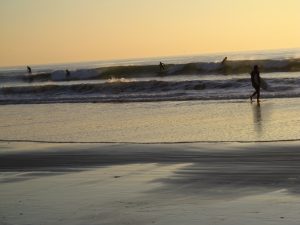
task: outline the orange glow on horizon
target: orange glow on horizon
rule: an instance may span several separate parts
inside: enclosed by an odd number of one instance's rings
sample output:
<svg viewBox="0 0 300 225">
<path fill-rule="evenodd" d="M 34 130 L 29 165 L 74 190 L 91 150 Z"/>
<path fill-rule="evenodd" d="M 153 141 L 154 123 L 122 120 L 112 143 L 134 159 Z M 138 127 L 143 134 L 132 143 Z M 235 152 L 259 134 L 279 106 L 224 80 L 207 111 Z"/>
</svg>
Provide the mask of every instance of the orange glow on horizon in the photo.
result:
<svg viewBox="0 0 300 225">
<path fill-rule="evenodd" d="M 296 0 L 277 1 L 265 0 L 240 1 L 236 0 L 191 0 L 187 1 L 173 0 L 160 1 L 156 0 L 115 0 L 107 1 L 87 0 L 61 0 L 44 1 L 26 0 L 3 0 L 0 4 L 0 26 L 1 30 L 0 43 L 0 66 L 8 66 L 30 64 L 42 64 L 128 58 L 133 58 L 176 55 L 199 54 L 216 52 L 288 48 L 300 47 L 300 31 L 299 27 L 300 15 L 298 11 L 300 7 L 300 1 Z"/>
</svg>

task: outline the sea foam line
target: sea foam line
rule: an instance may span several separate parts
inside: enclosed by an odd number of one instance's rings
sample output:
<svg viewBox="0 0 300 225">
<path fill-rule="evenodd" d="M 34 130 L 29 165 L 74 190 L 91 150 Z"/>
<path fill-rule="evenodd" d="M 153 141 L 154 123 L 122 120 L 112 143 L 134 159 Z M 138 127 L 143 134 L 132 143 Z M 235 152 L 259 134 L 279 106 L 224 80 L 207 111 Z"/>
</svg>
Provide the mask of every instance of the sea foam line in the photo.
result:
<svg viewBox="0 0 300 225">
<path fill-rule="evenodd" d="M 268 143 L 289 142 L 300 142 L 300 138 L 296 138 L 294 139 L 289 139 L 267 140 L 230 140 L 226 141 L 222 140 L 208 141 L 181 141 L 175 142 L 177 141 L 169 142 L 130 142 L 107 141 L 53 141 L 41 140 L 37 140 L 23 139 L 25 140 L 17 139 L 0 139 L 0 142 L 24 143 L 35 143 L 56 144 L 121 144 L 142 145 L 151 145 L 160 144 L 164 145 L 169 144 L 184 144 L 211 143 L 243 143 L 245 144 L 250 143 L 248 144 L 255 143 Z"/>
</svg>

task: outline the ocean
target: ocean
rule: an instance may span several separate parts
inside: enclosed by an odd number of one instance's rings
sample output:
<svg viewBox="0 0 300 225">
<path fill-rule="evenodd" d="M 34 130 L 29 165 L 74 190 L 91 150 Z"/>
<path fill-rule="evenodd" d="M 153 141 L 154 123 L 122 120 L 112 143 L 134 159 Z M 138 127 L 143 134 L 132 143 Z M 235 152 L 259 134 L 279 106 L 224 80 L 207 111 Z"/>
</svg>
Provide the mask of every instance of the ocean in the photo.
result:
<svg viewBox="0 0 300 225">
<path fill-rule="evenodd" d="M 154 224 L 158 225 L 183 224 L 260 224 L 264 225 L 299 224 L 300 156 L 300 76 L 300 50 L 216 54 L 210 55 L 84 63 L 59 65 L 31 66 L 33 74 L 27 74 L 26 66 L 1 69 L 0 83 L 0 225 L 45 224 L 49 225 L 88 224 Z M 249 96 L 253 91 L 249 74 L 254 64 L 260 65 L 261 75 L 268 85 L 267 90 L 262 90 L 260 104 L 250 101 Z M 165 71 L 159 71 L 159 61 L 165 62 Z M 221 64 L 225 56 L 229 60 Z M 71 74 L 66 74 L 67 68 Z"/>
<path fill-rule="evenodd" d="M 0 225 L 300 225 L 300 0 L 0 0 Z M 251 71 L 259 66 L 261 81 L 260 101 L 252 97 L 257 77 L 251 79 Z M 295 48 L 274 50 L 244 51 L 240 49 L 281 48 L 285 46 Z M 222 51 L 226 49 L 240 51 L 205 53 L 205 51 Z M 144 58 L 118 59 L 127 56 Z M 41 66 L 33 63 L 49 63 Z"/>
<path fill-rule="evenodd" d="M 276 51 L 240 52 L 220 54 L 111 61 L 39 66 L 31 66 L 33 74 L 28 74 L 25 67 L 0 68 L 0 142 L 13 141 L 64 143 L 171 143 L 214 142 L 262 142 L 295 141 L 300 140 L 300 49 Z M 262 77 L 269 86 L 261 92 L 262 101 L 260 105 L 250 103 L 249 97 L 253 90 L 249 74 L 256 63 L 260 68 Z M 165 63 L 165 70 L 160 71 L 159 62 Z M 225 63 L 221 63 L 224 57 L 228 57 Z M 65 73 L 68 68 L 70 75 Z"/>
<path fill-rule="evenodd" d="M 203 100 L 218 100 L 245 99 L 249 97 L 252 88 L 249 78 L 252 67 L 256 64 L 260 66 L 261 75 L 267 83 L 269 87 L 261 93 L 263 98 L 291 98 L 300 96 L 299 86 L 300 82 L 299 74 L 300 70 L 300 49 L 291 49 L 290 50 L 250 52 L 241 52 L 193 56 L 171 57 L 91 62 L 54 65 L 46 65 L 32 66 L 32 74 L 27 74 L 26 66 L 5 68 L 0 68 L 0 104 L 51 103 L 118 102 L 139 102 Z M 161 60 L 165 65 L 165 70 L 160 71 L 159 64 Z M 221 63 L 225 55 L 229 59 L 223 64 Z M 68 68 L 71 74 L 65 74 Z"/>
</svg>

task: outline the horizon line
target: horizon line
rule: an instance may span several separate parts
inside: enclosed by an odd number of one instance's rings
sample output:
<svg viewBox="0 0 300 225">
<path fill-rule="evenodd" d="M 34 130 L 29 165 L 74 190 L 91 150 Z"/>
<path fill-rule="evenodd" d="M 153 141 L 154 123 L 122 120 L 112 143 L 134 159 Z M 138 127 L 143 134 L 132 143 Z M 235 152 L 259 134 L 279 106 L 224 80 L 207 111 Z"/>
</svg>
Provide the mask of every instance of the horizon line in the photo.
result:
<svg viewBox="0 0 300 225">
<path fill-rule="evenodd" d="M 149 59 L 170 58 L 175 58 L 193 56 L 205 56 L 223 54 L 232 54 L 240 52 L 240 53 L 263 52 L 282 51 L 295 50 L 299 50 L 300 52 L 300 47 L 295 47 L 291 48 L 280 48 L 249 50 L 235 50 L 216 52 L 207 52 L 191 54 L 166 55 L 147 57 L 148 56 L 143 57 L 121 58 L 101 59 L 97 60 L 97 59 L 93 60 L 73 61 L 57 62 L 53 62 L 37 64 L 26 64 L 20 65 L 4 66 L 0 66 L 1 70 L 27 66 L 28 65 L 32 67 L 53 66 L 62 66 L 68 64 L 72 65 L 99 62 L 130 61 L 145 59 Z"/>
</svg>

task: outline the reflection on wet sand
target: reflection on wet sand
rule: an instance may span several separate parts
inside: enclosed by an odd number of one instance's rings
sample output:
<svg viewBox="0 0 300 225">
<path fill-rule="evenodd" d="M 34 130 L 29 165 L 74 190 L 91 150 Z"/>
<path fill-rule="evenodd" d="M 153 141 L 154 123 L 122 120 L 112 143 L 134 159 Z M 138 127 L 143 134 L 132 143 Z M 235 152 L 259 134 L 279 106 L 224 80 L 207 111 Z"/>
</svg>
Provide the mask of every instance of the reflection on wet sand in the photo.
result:
<svg viewBox="0 0 300 225">
<path fill-rule="evenodd" d="M 262 104 L 258 103 L 256 104 L 252 104 L 253 120 L 254 128 L 256 133 L 258 137 L 262 136 L 264 132 L 264 125 L 270 116 L 271 109 L 271 105 L 267 103 L 268 104 Z"/>
<path fill-rule="evenodd" d="M 255 127 L 256 134 L 260 136 L 261 135 L 263 130 L 262 127 L 262 122 L 263 124 L 262 117 L 261 107 L 260 103 L 256 104 L 253 104 L 252 108 L 253 112 L 253 123 Z"/>
</svg>

